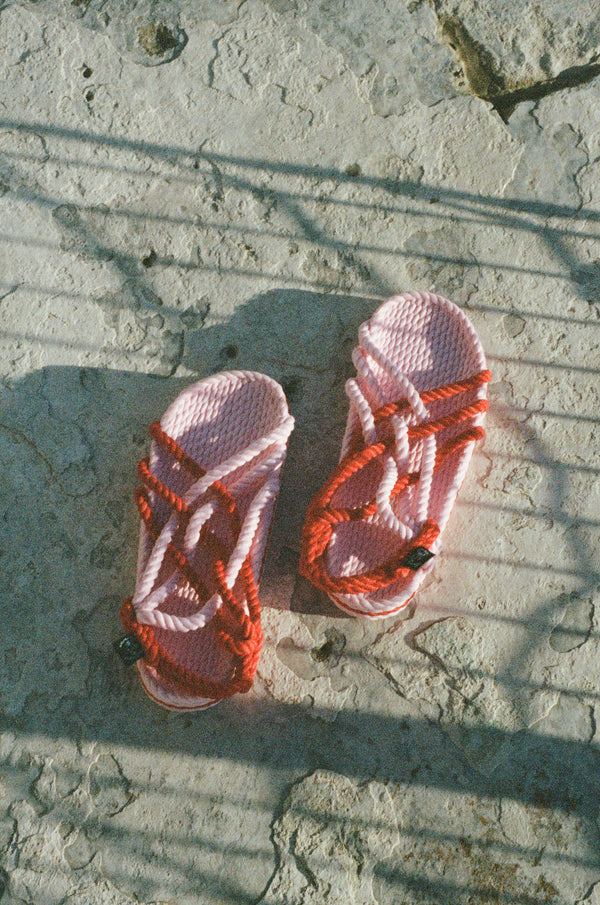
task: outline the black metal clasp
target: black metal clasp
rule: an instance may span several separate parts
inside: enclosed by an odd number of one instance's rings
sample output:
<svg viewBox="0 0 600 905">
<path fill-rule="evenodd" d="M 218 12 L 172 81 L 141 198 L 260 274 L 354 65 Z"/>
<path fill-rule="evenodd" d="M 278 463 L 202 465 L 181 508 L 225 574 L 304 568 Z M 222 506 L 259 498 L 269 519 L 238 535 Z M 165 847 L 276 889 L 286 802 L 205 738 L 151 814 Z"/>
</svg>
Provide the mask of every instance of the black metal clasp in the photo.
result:
<svg viewBox="0 0 600 905">
<path fill-rule="evenodd" d="M 144 649 L 136 636 L 132 634 L 127 634 L 114 644 L 117 652 L 126 665 L 131 665 L 144 656 Z"/>
<path fill-rule="evenodd" d="M 404 557 L 401 561 L 400 565 L 413 571 L 416 571 L 420 568 L 434 556 L 434 554 L 424 546 L 416 546 L 411 549 Z"/>
</svg>

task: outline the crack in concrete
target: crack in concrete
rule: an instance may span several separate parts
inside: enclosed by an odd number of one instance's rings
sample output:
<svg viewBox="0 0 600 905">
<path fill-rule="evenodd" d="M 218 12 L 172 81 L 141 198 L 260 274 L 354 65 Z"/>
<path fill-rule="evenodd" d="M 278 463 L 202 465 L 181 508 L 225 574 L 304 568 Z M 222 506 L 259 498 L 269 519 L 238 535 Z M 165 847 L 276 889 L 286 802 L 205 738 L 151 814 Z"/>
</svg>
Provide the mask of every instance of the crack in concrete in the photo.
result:
<svg viewBox="0 0 600 905">
<path fill-rule="evenodd" d="M 585 160 L 578 168 L 575 172 L 572 177 L 580 202 L 580 210 L 584 205 L 584 200 L 580 184 L 580 177 L 591 164 L 589 149 L 586 145 L 585 138 L 581 130 L 574 130 L 577 140 L 576 139 L 575 149 L 581 151 L 585 156 Z"/>
<path fill-rule="evenodd" d="M 600 62 L 593 61 L 580 65 L 569 67 L 555 76 L 545 80 L 511 87 L 507 86 L 505 78 L 498 69 L 491 55 L 481 43 L 474 39 L 460 19 L 443 13 L 438 0 L 429 0 L 438 19 L 442 43 L 446 44 L 455 54 L 463 72 L 466 83 L 472 93 L 491 104 L 503 120 L 507 122 L 517 105 L 527 101 L 536 101 L 551 94 L 588 83 L 600 73 Z"/>
<path fill-rule="evenodd" d="M 0 423 L 0 430 L 4 430 L 15 439 L 22 442 L 27 446 L 33 450 L 35 454 L 47 468 L 49 473 L 52 478 L 56 477 L 53 470 L 51 462 L 39 451 L 33 440 L 22 431 L 11 427 L 3 423 Z"/>
<path fill-rule="evenodd" d="M 591 705 L 589 705 L 590 731 L 590 736 L 587 742 L 587 747 L 593 747 L 596 736 L 597 730 L 597 723 L 596 716 L 595 707 Z"/>
<path fill-rule="evenodd" d="M 406 692 L 394 676 L 391 670 L 387 668 L 379 661 L 377 657 L 371 656 L 366 652 L 363 651 L 359 654 L 362 660 L 384 678 L 394 693 L 404 701 L 411 704 L 415 703 L 412 699 L 407 696 Z M 425 715 L 428 721 L 433 725 L 438 725 L 444 711 L 437 705 L 438 712 L 436 720 L 432 720 L 429 716 Z"/>
<path fill-rule="evenodd" d="M 214 85 L 215 76 L 214 69 L 216 62 L 220 56 L 219 44 L 227 32 L 225 31 L 212 41 L 212 46 L 215 52 L 213 57 L 209 61 L 207 67 L 208 78 L 207 87 L 214 90 L 217 90 Z"/>
<path fill-rule="evenodd" d="M 296 847 L 297 831 L 295 831 L 290 838 L 289 850 L 299 871 L 311 887 L 318 891 L 319 885 L 317 878 L 311 869 L 306 858 L 296 851 Z"/>
<path fill-rule="evenodd" d="M 287 99 L 287 87 L 276 82 L 273 82 L 272 85 L 280 91 L 281 102 L 288 108 L 302 112 L 307 113 L 309 117 L 308 127 L 311 127 L 314 121 L 315 116 L 313 111 L 309 108 L 296 103 L 290 103 Z"/>
<path fill-rule="evenodd" d="M 126 775 L 114 752 L 106 754 L 101 753 L 95 760 L 91 762 L 87 770 L 87 780 L 90 796 L 98 809 L 109 817 L 113 817 L 121 813 L 131 804 L 136 801 L 139 796 L 131 791 L 132 782 Z M 109 802 L 108 807 L 100 805 L 96 802 L 96 798 L 103 796 L 114 783 L 110 773 L 103 774 L 98 768 L 103 757 L 113 762 L 116 768 L 118 786 L 126 799 L 122 803 L 117 799 Z"/>
<path fill-rule="evenodd" d="M 279 804 L 275 809 L 269 825 L 270 829 L 270 840 L 273 847 L 274 861 L 273 869 L 265 884 L 263 889 L 253 904 L 254 905 L 261 905 L 270 888 L 282 866 L 283 861 L 282 856 L 282 847 L 276 837 L 276 824 L 283 816 L 288 808 L 289 797 L 293 788 L 312 776 L 314 771 L 310 770 L 306 774 L 299 777 L 290 784 L 281 800 Z M 290 853 L 293 854 L 290 847 Z"/>
<path fill-rule="evenodd" d="M 483 681 L 479 686 L 471 697 L 465 694 L 460 687 L 456 677 L 438 655 L 417 644 L 414 640 L 414 636 L 423 632 L 434 625 L 452 617 L 446 617 L 442 619 L 433 620 L 425 624 L 406 636 L 406 641 L 410 648 L 423 656 L 438 670 L 446 676 L 448 687 L 464 702 L 465 706 L 472 706 L 477 698 L 484 690 Z M 446 711 L 440 704 L 440 720 Z"/>
</svg>

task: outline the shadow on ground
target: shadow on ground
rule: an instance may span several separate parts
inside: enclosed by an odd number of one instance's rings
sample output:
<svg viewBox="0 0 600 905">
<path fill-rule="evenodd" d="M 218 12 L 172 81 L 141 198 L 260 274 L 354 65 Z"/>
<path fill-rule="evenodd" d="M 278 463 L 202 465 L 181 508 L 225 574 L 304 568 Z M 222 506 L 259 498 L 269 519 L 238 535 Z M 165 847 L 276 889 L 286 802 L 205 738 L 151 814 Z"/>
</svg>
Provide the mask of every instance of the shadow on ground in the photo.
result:
<svg viewBox="0 0 600 905">
<path fill-rule="evenodd" d="M 283 383 L 296 419 L 265 575 L 267 588 L 290 587 L 282 608 L 333 616 L 323 601 L 295 579 L 299 534 L 307 503 L 336 461 L 346 410 L 343 388 L 358 327 L 377 304 L 357 292 L 333 292 L 325 285 L 260 292 L 219 323 L 205 322 L 201 310 L 173 312 L 182 333 L 161 376 L 97 367 L 48 366 L 1 387 L 0 449 L 5 467 L 0 492 L 4 567 L 0 579 L 5 658 L 0 662 L 0 697 L 5 757 L 3 782 L 20 790 L 41 820 L 54 813 L 101 847 L 114 883 L 148 899 L 208 890 L 214 902 L 283 902 L 276 885 L 284 870 L 297 870 L 316 901 L 326 901 L 320 878 L 338 858 L 357 866 L 376 818 L 360 795 L 391 795 L 393 807 L 380 806 L 392 856 L 373 850 L 366 870 L 384 902 L 496 902 L 531 905 L 575 900 L 560 887 L 561 868 L 581 870 L 580 900 L 600 877 L 597 819 L 600 778 L 599 755 L 594 745 L 533 727 L 511 732 L 493 725 L 461 726 L 462 747 L 437 722 L 420 716 L 382 675 L 390 710 L 307 708 L 274 700 L 265 689 L 195 716 L 161 713 L 143 697 L 134 673 L 124 668 L 112 650 L 120 601 L 132 590 L 138 525 L 132 501 L 137 460 L 147 451 L 146 429 L 184 385 L 174 374 L 180 363 L 199 376 L 230 367 L 264 371 Z M 319 251 L 335 252 L 347 271 L 368 276 L 373 294 L 389 290 L 384 279 L 361 262 L 361 251 L 327 234 L 301 207 L 315 195 L 306 188 L 264 190 L 262 176 L 335 183 L 385 193 L 389 216 L 419 218 L 419 206 L 435 202 L 441 220 L 478 222 L 535 234 L 551 250 L 558 279 L 572 279 L 575 292 L 595 306 L 600 299 L 596 272 L 579 262 L 570 245 L 573 216 L 592 228 L 599 214 L 535 202 L 476 196 L 400 180 L 352 177 L 338 171 L 233 158 L 34 125 L 3 122 L 2 129 L 62 138 L 76 150 L 80 142 L 174 164 L 183 184 L 210 179 L 217 209 L 226 189 L 276 204 L 284 211 L 293 239 Z M 147 318 L 170 312 L 146 276 L 153 266 L 215 271 L 221 265 L 155 257 L 144 262 L 109 241 L 92 208 L 78 208 L 17 181 L 9 171 L 7 191 L 52 211 L 68 247 L 88 260 L 110 264 L 123 281 L 123 291 L 97 302 Z M 565 506 L 572 466 L 551 457 L 537 431 L 519 419 L 518 405 L 510 403 L 501 415 L 548 480 L 545 511 L 516 511 L 538 524 L 549 516 L 565 529 L 576 587 L 568 600 L 584 600 L 600 582 L 586 532 L 590 524 L 573 518 Z M 541 602 L 500 681 L 509 687 L 525 681 L 530 656 L 566 605 L 562 593 Z M 163 762 L 166 754 L 200 774 L 214 770 L 220 790 L 182 793 L 165 773 L 158 781 L 146 767 L 130 782 L 118 764 L 129 756 Z M 220 840 L 218 819 L 226 810 L 232 825 L 248 805 L 248 795 L 272 834 L 269 847 Z M 327 787 L 329 773 L 346 779 L 364 819 L 332 794 L 326 815 L 293 798 L 293 784 L 313 777 L 318 791 Z M 419 249 L 370 249 L 421 261 L 425 268 L 456 267 L 455 280 L 472 267 L 495 267 L 494 263 Z M 265 877 L 262 892 L 251 893 L 219 863 L 236 860 Z M 322 839 L 333 833 L 332 852 L 306 841 L 304 850 L 286 822 L 290 814 Z M 161 832 L 131 816 L 140 801 L 152 800 Z M 465 750 L 502 753 L 493 771 L 479 770 Z M 77 748 L 84 761 L 70 773 L 56 753 L 63 746 Z M 222 860 L 200 871 L 187 855 L 191 847 Z M 538 850 L 521 826 L 529 821 L 545 827 Z M 331 199 L 331 203 L 370 212 L 374 201 Z M 264 776 L 264 798 L 239 786 Z M 518 304 L 505 315 L 533 319 L 538 316 Z M 152 221 L 154 216 L 120 210 L 114 217 Z M 470 801 L 477 827 L 470 825 L 458 802 Z M 73 869 L 91 871 L 83 849 Z M 5 329 L 7 340 L 26 341 L 31 337 Z M 545 317 L 566 327 L 570 317 L 548 313 Z M 189 815 L 171 825 L 165 814 L 185 812 Z M 561 366 L 532 360 L 536 372 Z M 124 870 L 129 863 L 142 871 L 137 881 Z M 120 755 L 87 753 L 103 745 Z M 199 813 L 210 815 L 200 832 L 195 825 Z M 7 850 L 23 847 L 9 832 Z M 541 570 L 545 566 L 521 561 L 514 566 Z M 594 638 L 589 626 L 570 631 Z"/>
</svg>

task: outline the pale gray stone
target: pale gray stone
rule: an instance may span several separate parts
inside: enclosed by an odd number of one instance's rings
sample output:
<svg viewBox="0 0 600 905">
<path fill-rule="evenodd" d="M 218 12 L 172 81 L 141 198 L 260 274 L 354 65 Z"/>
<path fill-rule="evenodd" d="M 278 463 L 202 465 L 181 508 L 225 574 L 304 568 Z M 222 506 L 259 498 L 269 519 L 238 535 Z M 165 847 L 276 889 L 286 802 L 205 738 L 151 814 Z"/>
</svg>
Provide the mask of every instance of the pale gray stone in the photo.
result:
<svg viewBox="0 0 600 905">
<path fill-rule="evenodd" d="M 599 542 L 598 415 L 600 79 L 533 98 L 499 114 L 458 84 L 443 10 L 424 3 L 318 4 L 289 0 L 134 5 L 45 1 L 0 9 L 0 463 L 0 603 L 3 623 L 0 650 L 0 889 L 3 903 L 235 905 L 311 901 L 480 905 L 509 899 L 557 903 L 594 902 L 598 888 Z M 260 370 L 282 381 L 296 419 L 261 587 L 265 641 L 253 691 L 200 714 L 174 714 L 155 708 L 114 652 L 120 604 L 133 590 L 138 528 L 133 496 L 136 463 L 148 450 L 147 428 L 186 384 L 230 367 Z M 467 309 L 488 355 L 492 376 L 486 440 L 477 447 L 431 576 L 400 618 L 374 622 L 347 618 L 297 573 L 300 534 L 309 500 L 337 462 L 347 407 L 344 391 L 357 331 L 383 297 L 410 287 L 444 292 Z M 590 29 L 577 46 L 563 8 L 463 8 L 453 3 L 450 14 L 485 22 L 502 79 L 546 79 L 591 59 L 595 12 L 578 16 Z M 505 37 L 526 60 L 504 64 Z"/>
<path fill-rule="evenodd" d="M 90 864 L 95 854 L 92 844 L 83 831 L 77 831 L 69 835 L 68 842 L 64 850 L 64 856 L 71 869 L 76 870 L 81 870 Z"/>
<path fill-rule="evenodd" d="M 508 740 L 512 734 L 532 725 L 551 707 L 556 698 L 551 692 L 542 688 L 535 690 L 535 684 L 519 682 L 517 676 L 507 675 L 500 667 L 495 639 L 483 631 L 481 622 L 463 618 L 448 618 L 423 627 L 407 637 L 408 647 L 400 634 L 384 635 L 369 651 L 375 662 L 385 667 L 403 694 L 417 703 L 425 717 L 439 723 L 476 769 L 489 773 L 508 755 Z"/>
<path fill-rule="evenodd" d="M 73 793 L 81 782 L 81 777 L 69 771 L 55 768 L 50 760 L 46 760 L 38 777 L 32 787 L 32 791 L 35 797 L 44 808 L 48 810 Z"/>
<path fill-rule="evenodd" d="M 314 3 L 304 0 L 283 4 L 278 0 L 266 0 L 278 12 L 293 17 L 293 21 L 311 28 L 323 43 L 336 49 L 357 77 L 374 113 L 383 116 L 401 113 L 405 105 L 415 97 L 428 106 L 456 93 L 452 76 L 456 66 L 453 55 L 438 38 L 438 26 L 434 12 L 424 3 L 385 2 L 367 4 L 354 0 Z"/>
<path fill-rule="evenodd" d="M 412 285 L 423 287 L 452 299 L 461 304 L 468 305 L 470 296 L 476 291 L 480 274 L 474 257 L 465 243 L 461 231 L 450 228 L 440 228 L 417 232 L 410 236 L 403 248 L 407 258 L 407 269 Z"/>
<path fill-rule="evenodd" d="M 129 2 L 112 6 L 107 30 L 119 50 L 135 62 L 147 66 L 170 62 L 181 53 L 187 41 L 186 32 L 180 27 L 178 4 L 162 0 L 137 0 L 133 3 Z"/>
<path fill-rule="evenodd" d="M 455 48 L 463 64 L 466 77 L 475 93 L 488 97 L 506 90 L 528 87 L 539 82 L 543 83 L 573 68 L 597 62 L 600 48 L 600 17 L 596 8 L 583 0 L 565 4 L 557 0 L 549 0 L 542 4 L 533 4 L 522 0 L 508 4 L 495 0 L 482 4 L 467 0 L 431 0 L 448 43 Z"/>
<path fill-rule="evenodd" d="M 593 707 L 569 696 L 565 695 L 560 697 L 556 704 L 535 725 L 536 733 L 554 738 L 569 738 L 587 743 L 591 742 L 594 734 Z"/>
<path fill-rule="evenodd" d="M 568 123 L 561 123 L 552 129 L 540 131 L 538 141 L 534 138 L 527 143 L 523 156 L 507 189 L 510 194 L 519 199 L 526 201 L 541 201 L 553 205 L 569 207 L 573 210 L 578 210 L 582 203 L 576 180 L 580 171 L 588 162 L 587 154 L 579 145 L 579 136 Z M 556 174 L 549 175 L 554 169 Z"/>
<path fill-rule="evenodd" d="M 91 766 L 88 774 L 89 780 L 89 793 L 95 808 L 103 815 L 110 817 L 115 815 L 122 811 L 131 801 L 130 782 L 124 775 L 118 763 L 113 756 L 103 754 Z"/>
<path fill-rule="evenodd" d="M 594 612 L 592 598 L 581 598 L 576 592 L 566 599 L 564 614 L 559 624 L 552 631 L 549 639 L 550 647 L 559 652 L 567 652 L 580 646 L 588 640 L 592 629 L 592 620 Z"/>
<path fill-rule="evenodd" d="M 508 314 L 504 316 L 502 321 L 504 329 L 509 336 L 514 339 L 522 333 L 526 325 L 525 319 L 516 314 Z"/>
<path fill-rule="evenodd" d="M 400 901 L 409 905 L 434 905 L 447 901 L 459 903 L 486 903 L 501 895 L 507 898 L 529 897 L 536 901 L 572 902 L 586 892 L 597 873 L 596 833 L 572 817 L 553 818 L 546 810 L 510 801 L 500 803 L 475 797 L 463 790 L 445 791 L 430 789 L 401 787 L 394 796 L 400 840 L 395 852 L 375 869 L 377 902 L 388 903 Z M 566 880 L 564 854 L 568 850 L 571 867 Z"/>
<path fill-rule="evenodd" d="M 326 901 L 334 905 L 374 905 L 373 874 L 377 864 L 393 852 L 399 841 L 398 829 L 389 791 L 383 784 L 372 782 L 360 787 L 343 776 L 325 771 L 317 771 L 294 786 L 282 806 L 282 814 L 273 825 L 273 837 L 278 855 L 278 867 L 261 901 L 265 905 L 293 902 L 317 903 Z"/>
</svg>

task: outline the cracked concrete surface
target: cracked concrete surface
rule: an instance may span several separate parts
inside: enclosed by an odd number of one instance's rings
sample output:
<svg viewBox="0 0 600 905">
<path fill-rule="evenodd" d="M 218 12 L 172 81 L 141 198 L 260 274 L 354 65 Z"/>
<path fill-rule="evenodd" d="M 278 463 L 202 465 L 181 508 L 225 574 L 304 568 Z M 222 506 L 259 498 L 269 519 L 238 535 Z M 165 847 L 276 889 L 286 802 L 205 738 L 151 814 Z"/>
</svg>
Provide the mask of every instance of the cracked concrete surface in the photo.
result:
<svg viewBox="0 0 600 905">
<path fill-rule="evenodd" d="M 477 94 L 503 106 L 528 97 L 542 96 L 557 89 L 584 83 L 599 73 L 600 41 L 600 14 L 596 7 L 585 0 L 564 3 L 558 0 L 541 3 L 513 2 L 509 4 L 494 0 L 482 4 L 468 0 L 429 0 L 437 15 L 443 39 L 457 55 L 462 72 L 462 81 Z"/>
<path fill-rule="evenodd" d="M 355 903 L 359 905 L 598 905 L 600 901 L 599 571 L 600 95 L 597 12 L 592 5 L 449 2 L 259 0 L 115 2 L 43 0 L 0 7 L 0 518 L 0 598 L 3 620 L 0 656 L 0 901 L 2 905 Z M 147 451 L 147 428 L 186 383 L 232 366 L 263 371 L 283 382 L 296 421 L 261 588 L 265 645 L 253 691 L 201 714 L 177 715 L 156 709 L 113 652 L 119 604 L 133 586 L 138 525 L 132 500 L 136 462 Z M 344 617 L 297 574 L 299 535 L 308 502 L 336 461 L 347 409 L 343 389 L 358 326 L 384 297 L 405 288 L 435 289 L 467 309 L 487 351 L 493 376 L 487 438 L 475 455 L 445 538 L 444 553 L 404 618 L 372 624 Z"/>
</svg>

